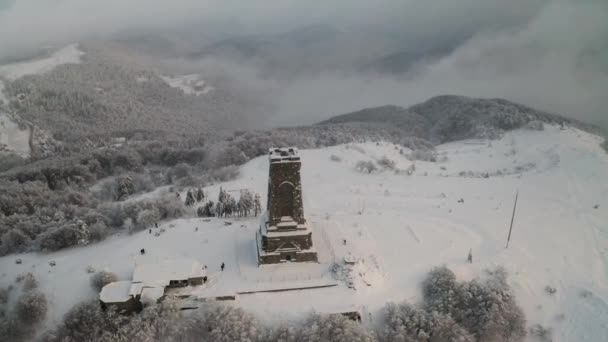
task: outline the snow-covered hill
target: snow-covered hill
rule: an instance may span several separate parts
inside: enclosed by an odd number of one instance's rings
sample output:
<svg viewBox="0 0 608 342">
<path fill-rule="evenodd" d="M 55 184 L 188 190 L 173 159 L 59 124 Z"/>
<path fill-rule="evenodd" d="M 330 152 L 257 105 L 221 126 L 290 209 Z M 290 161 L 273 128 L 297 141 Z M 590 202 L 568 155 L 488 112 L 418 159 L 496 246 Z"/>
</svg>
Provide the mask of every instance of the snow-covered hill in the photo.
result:
<svg viewBox="0 0 608 342">
<path fill-rule="evenodd" d="M 364 143 L 301 151 L 305 212 L 314 227 L 313 233 L 330 243 L 329 255 L 338 262 L 345 257 L 360 260 L 354 275 L 355 291 L 340 281 L 338 286 L 313 290 L 238 295 L 237 304 L 257 313 L 263 319 L 279 321 L 314 311 L 331 312 L 360 309 L 367 325 L 376 322 L 381 308 L 389 301 L 417 301 L 420 297 L 420 282 L 431 267 L 446 264 L 464 281 L 481 275 L 486 268 L 502 265 L 510 272 L 509 280 L 527 317 L 529 325 L 538 323 L 554 328 L 554 341 L 604 341 L 608 333 L 608 184 L 608 155 L 599 147 L 601 138 L 576 129 L 547 125 L 544 131 L 518 130 L 506 133 L 499 141 L 468 140 L 438 146 L 439 159 L 437 163 L 417 161 L 412 176 L 399 170 L 413 170 L 406 152 L 389 143 Z M 7 286 L 22 272 L 34 272 L 53 309 L 46 325 L 54 325 L 71 305 L 95 295 L 88 282 L 87 266 L 114 271 L 122 279 L 130 279 L 135 262 L 187 257 L 197 259 L 210 269 L 209 291 L 224 292 L 235 290 L 252 280 L 254 266 L 251 260 L 257 219 L 232 219 L 233 225 L 225 225 L 224 220 L 187 218 L 160 224 L 164 231 L 158 237 L 145 231 L 129 236 L 117 236 L 98 244 L 46 254 L 34 253 L 0 258 L 0 285 Z M 229 190 L 249 188 L 265 196 L 267 187 L 268 160 L 261 156 L 244 165 L 239 179 L 206 188 L 208 195 L 215 197 L 220 186 Z M 293 264 L 277 271 L 274 278 L 253 278 L 259 284 L 304 281 L 296 276 L 299 269 L 304 276 L 324 278 L 329 269 L 309 270 L 306 265 Z M 384 157 L 394 160 L 396 170 L 384 170 L 368 174 L 357 171 L 355 166 L 360 160 L 376 162 Z M 519 190 L 519 201 L 510 247 L 505 246 L 515 195 Z M 473 254 L 473 265 L 465 262 L 470 248 Z M 551 295 L 544 290 L 547 285 L 558 291 Z M 219 273 L 219 264 L 226 262 L 226 271 Z M 138 254 L 141 247 L 147 250 L 145 257 Z M 48 266 L 53 259 L 57 266 Z"/>
</svg>

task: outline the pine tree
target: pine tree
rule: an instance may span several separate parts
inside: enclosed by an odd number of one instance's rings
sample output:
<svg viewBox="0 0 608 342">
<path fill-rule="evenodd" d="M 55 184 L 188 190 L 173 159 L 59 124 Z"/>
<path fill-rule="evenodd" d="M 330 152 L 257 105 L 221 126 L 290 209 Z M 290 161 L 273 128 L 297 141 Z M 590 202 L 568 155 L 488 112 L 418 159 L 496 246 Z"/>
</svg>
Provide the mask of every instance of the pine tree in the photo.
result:
<svg viewBox="0 0 608 342">
<path fill-rule="evenodd" d="M 196 201 L 195 197 L 192 190 L 190 190 L 192 189 L 188 190 L 185 201 L 185 205 L 188 206 L 193 206 Z"/>
<path fill-rule="evenodd" d="M 196 200 L 197 202 L 201 202 L 203 201 L 205 197 L 202 188 L 199 187 L 196 192 Z"/>
</svg>

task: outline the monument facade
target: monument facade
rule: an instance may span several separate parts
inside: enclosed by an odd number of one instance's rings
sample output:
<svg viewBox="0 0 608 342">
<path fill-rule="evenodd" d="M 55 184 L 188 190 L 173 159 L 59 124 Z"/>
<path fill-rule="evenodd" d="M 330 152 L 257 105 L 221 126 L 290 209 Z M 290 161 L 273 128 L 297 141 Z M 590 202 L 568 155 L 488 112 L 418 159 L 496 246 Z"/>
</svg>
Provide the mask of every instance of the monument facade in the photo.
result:
<svg viewBox="0 0 608 342">
<path fill-rule="evenodd" d="M 263 215 L 257 239 L 259 264 L 273 264 L 285 262 L 318 262 L 317 253 L 313 247 L 312 232 L 304 216 L 302 196 L 302 187 L 300 173 L 301 163 L 297 148 L 270 148 L 269 153 L 269 174 L 267 208 L 267 213 Z"/>
</svg>

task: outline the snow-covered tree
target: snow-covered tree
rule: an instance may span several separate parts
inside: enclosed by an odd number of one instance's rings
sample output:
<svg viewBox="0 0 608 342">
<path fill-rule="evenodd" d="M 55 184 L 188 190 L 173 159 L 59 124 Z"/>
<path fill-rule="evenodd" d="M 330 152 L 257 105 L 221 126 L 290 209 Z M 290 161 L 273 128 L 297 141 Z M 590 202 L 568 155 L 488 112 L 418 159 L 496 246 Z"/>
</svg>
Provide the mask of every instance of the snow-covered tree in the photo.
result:
<svg viewBox="0 0 608 342">
<path fill-rule="evenodd" d="M 154 207 L 150 209 L 145 209 L 141 211 L 137 214 L 137 227 L 140 229 L 146 229 L 147 227 L 151 227 L 154 223 L 158 222 L 160 218 L 160 211 Z"/>
<path fill-rule="evenodd" d="M 384 341 L 391 342 L 449 342 L 453 341 L 464 342 L 473 342 L 476 340 L 467 331 L 456 323 L 455 320 L 448 315 L 442 315 L 435 311 L 431 312 L 416 307 L 406 303 L 402 304 L 389 304 L 386 309 L 385 318 L 385 325 L 381 334 Z"/>
<path fill-rule="evenodd" d="M 241 190 L 240 197 L 237 205 L 239 214 L 242 216 L 249 216 L 249 214 L 254 208 L 254 197 L 252 193 L 248 190 L 244 189 L 246 190 Z"/>
<path fill-rule="evenodd" d="M 226 198 L 228 194 L 227 193 L 220 185 L 220 187 L 218 197 L 218 203 L 225 203 Z"/>
<path fill-rule="evenodd" d="M 202 206 L 197 209 L 197 216 L 200 217 L 212 217 L 216 215 L 216 214 L 213 201 L 208 201 Z"/>
<path fill-rule="evenodd" d="M 422 285 L 424 305 L 428 311 L 436 311 L 443 314 L 449 315 L 453 313 L 455 307 L 458 303 L 457 293 L 458 289 L 458 284 L 455 276 L 453 272 L 445 266 L 441 266 L 434 268 L 429 272 Z"/>
<path fill-rule="evenodd" d="M 199 338 L 203 341 L 228 342 L 239 341 L 246 341 L 251 342 L 264 341 L 265 331 L 265 327 L 258 323 L 254 316 L 237 307 L 221 305 L 206 305 L 197 312 L 199 324 L 205 328 L 201 330 L 203 334 Z"/>
<path fill-rule="evenodd" d="M 199 187 L 196 191 L 196 200 L 197 202 L 201 202 L 204 201 L 205 197 L 204 194 L 203 189 Z"/>
</svg>

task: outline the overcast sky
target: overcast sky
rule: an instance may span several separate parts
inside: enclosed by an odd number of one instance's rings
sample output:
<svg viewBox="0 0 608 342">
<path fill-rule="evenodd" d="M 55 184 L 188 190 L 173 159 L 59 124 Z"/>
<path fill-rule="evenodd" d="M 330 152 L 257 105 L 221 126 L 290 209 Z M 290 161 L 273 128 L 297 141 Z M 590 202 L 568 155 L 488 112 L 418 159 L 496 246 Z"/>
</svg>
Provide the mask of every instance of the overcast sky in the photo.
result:
<svg viewBox="0 0 608 342">
<path fill-rule="evenodd" d="M 447 93 L 486 97 L 501 97 L 608 126 L 608 5 L 607 0 L 332 0 L 318 1 L 280 0 L 0 0 L 0 57 L 14 55 L 43 46 L 64 44 L 94 36 L 106 36 L 130 30 L 157 32 L 176 28 L 186 23 L 197 23 L 201 29 L 212 25 L 237 34 L 283 32 L 307 24 L 328 23 L 348 29 L 376 30 L 393 34 L 408 42 L 443 39 L 461 34 L 471 38 L 458 46 L 452 54 L 425 66 L 412 78 L 401 80 L 395 78 L 329 74 L 301 79 L 279 87 L 281 123 L 309 123 L 327 116 L 374 105 L 391 104 L 409 105 L 435 95 Z"/>
</svg>

